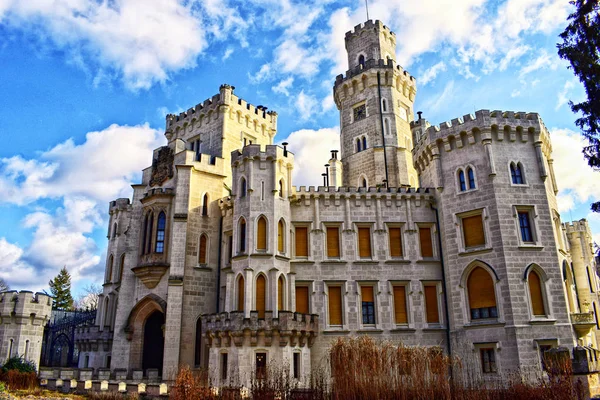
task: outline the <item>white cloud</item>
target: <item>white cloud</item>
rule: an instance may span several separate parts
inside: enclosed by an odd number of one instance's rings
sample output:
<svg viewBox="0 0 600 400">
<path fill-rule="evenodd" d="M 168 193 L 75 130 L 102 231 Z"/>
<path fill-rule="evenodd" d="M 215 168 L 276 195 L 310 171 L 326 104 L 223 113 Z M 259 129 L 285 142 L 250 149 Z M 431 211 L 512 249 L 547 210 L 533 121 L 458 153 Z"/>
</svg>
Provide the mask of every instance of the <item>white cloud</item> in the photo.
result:
<svg viewBox="0 0 600 400">
<path fill-rule="evenodd" d="M 521 94 L 521 93 L 518 89 L 514 89 L 511 93 L 511 98 L 519 97 Z"/>
<path fill-rule="evenodd" d="M 328 95 L 324 97 L 321 103 L 322 108 L 323 112 L 326 112 L 331 110 L 334 109 L 335 105 L 335 103 L 333 97 L 334 96 Z"/>
<path fill-rule="evenodd" d="M 419 76 L 419 83 L 423 85 L 427 85 L 430 82 L 434 80 L 440 72 L 446 71 L 446 64 L 442 61 L 439 62 L 428 69 Z"/>
<path fill-rule="evenodd" d="M 103 131 L 91 132 L 86 135 L 86 141 L 78 146 L 70 139 L 41 154 L 39 159 L 26 160 L 20 156 L 0 159 L 0 182 L 7 190 L 7 195 L 0 198 L 0 203 L 28 204 L 40 198 L 59 198 L 65 196 L 85 196 L 105 203 L 118 196 L 129 195 L 131 181 L 144 168 L 151 164 L 152 150 L 163 143 L 160 133 L 146 125 L 135 126 L 131 127 L 127 126 L 112 125 Z"/>
<path fill-rule="evenodd" d="M 429 101 L 424 102 L 423 109 L 428 110 L 430 112 L 435 113 L 439 112 L 444 105 L 450 104 L 452 98 L 455 94 L 454 89 L 455 84 L 454 80 L 450 80 L 452 81 L 447 82 L 441 94 L 437 96 L 431 96 Z"/>
<path fill-rule="evenodd" d="M 252 84 L 259 84 L 269 79 L 270 78 L 272 69 L 270 64 L 266 63 L 265 65 L 264 63 L 256 74 L 252 75 L 249 73 L 247 74 L 249 82 Z"/>
<path fill-rule="evenodd" d="M 600 200 L 600 172 L 592 170 L 588 165 L 582 153 L 582 149 L 585 143 L 584 139 L 577 133 L 567 129 L 552 129 L 551 134 L 553 152 L 555 177 L 560 191 L 558 198 L 560 211 L 567 211 L 579 204 L 589 203 Z"/>
<path fill-rule="evenodd" d="M 556 103 L 555 110 L 561 109 L 560 108 L 565 105 L 568 104 L 569 100 L 569 94 L 571 90 L 574 86 L 574 82 L 572 81 L 566 81 L 562 89 L 558 94 L 557 105 Z"/>
<path fill-rule="evenodd" d="M 228 59 L 232 55 L 234 50 L 230 47 L 228 47 L 224 53 L 222 59 L 222 61 L 224 61 Z"/>
<path fill-rule="evenodd" d="M 23 255 L 23 250 L 17 245 L 8 242 L 4 237 L 0 237 L 0 278 L 4 278 L 11 288 L 19 290 L 22 287 L 26 287 L 30 290 L 41 290 L 44 286 L 43 284 L 34 288 L 29 284 L 38 280 L 39 273 L 34 267 L 22 259 Z"/>
<path fill-rule="evenodd" d="M 225 0 L 211 0 L 184 2 L 176 0 L 155 0 L 150 2 L 142 0 L 99 1 L 91 0 L 38 0 L 34 1 L 5 1 L 0 8 L 0 23 L 10 28 L 33 32 L 34 37 L 45 44 L 51 44 L 68 55 L 70 63 L 81 66 L 90 65 L 97 71 L 96 83 L 112 75 L 104 70 L 117 71 L 127 87 L 133 90 L 148 88 L 157 82 L 166 82 L 172 72 L 195 66 L 197 58 L 208 45 L 208 35 L 219 40 L 231 34 L 245 46 L 244 32 L 249 24 L 239 16 L 236 8 L 228 5 Z"/>
<path fill-rule="evenodd" d="M 297 114 L 303 122 L 311 118 L 311 116 L 318 112 L 317 107 L 318 102 L 316 98 L 312 95 L 306 95 L 303 89 L 298 95 L 296 99 Z"/>
<path fill-rule="evenodd" d="M 284 94 L 285 96 L 289 96 L 289 92 L 288 90 L 294 82 L 294 78 L 290 76 L 290 77 L 281 81 L 276 85 L 272 87 L 272 89 L 275 93 Z"/>
<path fill-rule="evenodd" d="M 329 160 L 331 156 L 330 151 L 331 150 L 340 148 L 339 133 L 339 127 L 332 128 L 324 128 L 317 130 L 303 129 L 292 133 L 285 139 L 281 141 L 288 141 L 290 150 L 294 155 L 294 164 L 301 167 L 293 169 L 293 186 L 317 186 L 322 185 L 322 179 L 321 174 L 325 172 L 324 166 Z"/>
<path fill-rule="evenodd" d="M 300 75 L 306 77 L 313 76 L 319 72 L 319 63 L 322 61 L 323 57 L 318 49 L 309 49 L 301 46 L 301 45 L 295 38 L 287 38 L 274 50 L 275 60 L 279 68 L 280 72 Z"/>
<path fill-rule="evenodd" d="M 548 68 L 555 70 L 557 66 L 556 60 L 555 60 L 544 50 L 542 50 L 537 58 L 534 59 L 520 70 L 519 75 L 521 78 L 526 75 L 532 72 L 537 71 L 541 69 Z"/>
<path fill-rule="evenodd" d="M 4 278 L 14 287 L 24 287 L 37 290 L 47 287 L 47 281 L 56 275 L 64 265 L 68 268 L 74 282 L 84 278 L 95 278 L 101 269 L 95 268 L 101 260 L 98 247 L 91 236 L 96 229 L 104 229 L 107 202 L 115 198 L 130 195 L 130 185 L 139 175 L 142 169 L 151 165 L 152 150 L 165 142 L 159 132 L 144 125 L 133 127 L 113 125 L 101 131 L 87 133 L 85 143 L 76 144 L 70 139 L 39 155 L 38 159 L 27 159 L 17 156 L 0 160 L 0 183 L 6 190 L 7 195 L 0 199 L 0 203 L 17 204 L 35 204 L 37 200 L 45 198 L 62 199 L 62 206 L 52 211 L 39 208 L 24 218 L 22 227 L 33 230 L 31 243 L 24 247 L 11 243 L 0 237 L 0 277 Z"/>
</svg>

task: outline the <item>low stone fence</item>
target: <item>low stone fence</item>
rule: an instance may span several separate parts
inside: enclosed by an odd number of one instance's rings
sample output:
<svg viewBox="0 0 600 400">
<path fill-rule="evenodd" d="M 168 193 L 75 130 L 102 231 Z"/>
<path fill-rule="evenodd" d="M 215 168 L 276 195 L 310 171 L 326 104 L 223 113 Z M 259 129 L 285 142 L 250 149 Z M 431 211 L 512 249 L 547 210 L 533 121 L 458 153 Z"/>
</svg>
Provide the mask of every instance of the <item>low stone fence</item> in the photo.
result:
<svg viewBox="0 0 600 400">
<path fill-rule="evenodd" d="M 130 376 L 127 370 L 116 369 L 111 371 L 110 369 L 100 369 L 96 372 L 90 368 L 75 369 L 67 368 L 47 368 L 41 367 L 39 372 L 40 386 L 50 390 L 54 390 L 66 393 L 70 393 L 85 394 L 89 392 L 115 392 L 126 394 L 137 394 L 146 396 L 152 398 L 168 398 L 169 390 L 169 384 L 160 381 L 158 374 L 158 370 L 147 369 L 145 378 L 142 370 L 133 370 Z"/>
</svg>

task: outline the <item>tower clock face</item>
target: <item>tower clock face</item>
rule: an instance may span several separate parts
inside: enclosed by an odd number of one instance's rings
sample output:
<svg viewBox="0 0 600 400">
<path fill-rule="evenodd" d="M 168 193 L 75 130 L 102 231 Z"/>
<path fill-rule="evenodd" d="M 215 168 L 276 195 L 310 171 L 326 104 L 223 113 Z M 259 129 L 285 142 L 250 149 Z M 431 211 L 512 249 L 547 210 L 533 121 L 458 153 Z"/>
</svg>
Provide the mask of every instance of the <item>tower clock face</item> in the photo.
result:
<svg viewBox="0 0 600 400">
<path fill-rule="evenodd" d="M 355 122 L 363 119 L 366 118 L 366 105 L 364 104 L 359 106 L 358 106 L 353 109 L 354 113 L 353 112 L 354 120 Z"/>
</svg>

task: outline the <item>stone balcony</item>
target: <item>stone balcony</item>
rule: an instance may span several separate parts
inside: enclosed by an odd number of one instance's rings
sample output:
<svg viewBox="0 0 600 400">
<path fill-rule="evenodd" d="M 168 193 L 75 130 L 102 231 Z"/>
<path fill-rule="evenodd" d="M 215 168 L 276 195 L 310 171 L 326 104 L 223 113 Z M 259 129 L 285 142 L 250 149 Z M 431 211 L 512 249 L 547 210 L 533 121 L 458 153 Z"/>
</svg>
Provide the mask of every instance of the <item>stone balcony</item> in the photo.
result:
<svg viewBox="0 0 600 400">
<path fill-rule="evenodd" d="M 250 311 L 250 318 L 244 318 L 244 312 L 235 312 L 206 315 L 202 317 L 204 336 L 208 345 L 212 347 L 227 347 L 233 344 L 238 347 L 243 346 L 245 342 L 251 346 L 257 346 L 260 338 L 267 347 L 277 342 L 281 347 L 288 346 L 312 346 L 319 330 L 319 324 L 318 315 L 294 313 L 287 311 L 280 311 L 278 318 L 273 318 L 273 311 L 266 311 L 264 319 L 258 317 L 258 311 Z"/>
<path fill-rule="evenodd" d="M 584 313 L 571 313 L 570 316 L 572 325 L 577 334 L 578 338 L 584 337 L 590 333 L 593 328 L 596 324 L 595 316 L 593 312 L 588 312 Z"/>
<path fill-rule="evenodd" d="M 139 261 L 138 266 L 131 268 L 136 277 L 141 280 L 144 285 L 148 288 L 151 289 L 155 288 L 163 276 L 169 268 L 169 264 L 166 260 L 166 253 L 153 253 L 141 255 Z"/>
</svg>

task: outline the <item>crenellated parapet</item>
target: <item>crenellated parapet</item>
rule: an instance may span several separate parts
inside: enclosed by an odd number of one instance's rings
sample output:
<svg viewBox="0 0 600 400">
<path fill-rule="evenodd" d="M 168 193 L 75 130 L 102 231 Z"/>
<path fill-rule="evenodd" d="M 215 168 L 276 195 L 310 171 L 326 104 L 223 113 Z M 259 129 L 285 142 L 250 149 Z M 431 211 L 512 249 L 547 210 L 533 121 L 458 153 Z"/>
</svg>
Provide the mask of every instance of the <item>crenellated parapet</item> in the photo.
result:
<svg viewBox="0 0 600 400">
<path fill-rule="evenodd" d="M 422 172 L 441 151 L 448 152 L 470 145 L 490 143 L 492 141 L 505 141 L 527 143 L 539 146 L 542 154 L 551 159 L 552 147 L 548 131 L 538 113 L 480 110 L 473 114 L 468 114 L 460 118 L 456 118 L 438 125 L 432 126 L 424 119 L 411 122 L 411 128 L 414 140 L 413 158 L 417 172 Z"/>
<path fill-rule="evenodd" d="M 231 153 L 231 161 L 233 166 L 237 166 L 245 160 L 251 159 L 264 161 L 283 160 L 287 161 L 289 163 L 293 164 L 294 158 L 294 154 L 288 150 L 278 145 L 266 145 L 264 150 L 262 150 L 260 145 L 248 145 L 239 150 L 237 150 Z"/>
<path fill-rule="evenodd" d="M 0 293 L 0 322 L 3 323 L 9 322 L 4 318 L 17 318 L 46 323 L 49 320 L 52 307 L 52 297 L 42 293 L 35 293 L 23 290 L 24 291 L 9 291 Z"/>
<path fill-rule="evenodd" d="M 235 87 L 227 84 L 220 85 L 219 93 L 189 109 L 176 115 L 171 113 L 166 116 L 166 124 L 165 135 L 169 141 L 177 138 L 181 136 L 180 131 L 185 132 L 189 126 L 196 127 L 200 127 L 224 116 L 230 119 L 237 119 L 239 123 L 243 120 L 250 121 L 258 127 L 262 127 L 264 132 L 274 138 L 277 128 L 277 112 L 273 111 L 267 111 L 267 107 L 260 105 L 256 106 L 249 103 L 234 94 Z"/>
<path fill-rule="evenodd" d="M 387 35 L 395 41 L 396 35 L 389 27 L 384 24 L 379 20 L 368 20 L 363 23 L 356 25 L 353 30 L 346 32 L 345 36 L 346 40 L 347 40 L 354 36 L 359 36 L 366 31 L 371 31 L 375 30 L 379 33 L 382 33 Z"/>
<path fill-rule="evenodd" d="M 425 201 L 434 200 L 435 196 L 435 189 L 427 188 L 399 187 L 401 188 L 369 187 L 348 187 L 342 186 L 337 188 L 321 186 L 316 187 L 310 186 L 309 187 L 301 186 L 296 188 L 293 197 L 298 200 L 308 199 L 318 197 L 332 199 L 361 198 L 361 197 L 387 200 L 396 199 L 413 198 L 417 200 L 421 200 Z"/>
<path fill-rule="evenodd" d="M 582 220 L 563 223 L 564 230 L 565 228 L 567 233 L 567 234 L 580 233 L 584 233 L 592 237 L 592 233 L 588 223 L 586 219 L 580 219 Z"/>
<path fill-rule="evenodd" d="M 258 311 L 250 311 L 250 318 L 244 318 L 244 312 L 235 312 L 215 314 L 202 316 L 203 335 L 208 345 L 212 347 L 228 347 L 233 345 L 240 347 L 245 345 L 256 346 L 258 342 L 259 337 L 264 340 L 265 345 L 294 346 L 311 346 L 318 334 L 319 326 L 319 316 L 314 314 L 303 314 L 280 310 L 276 319 L 271 311 L 266 311 L 264 319 L 258 317 Z"/>
</svg>

